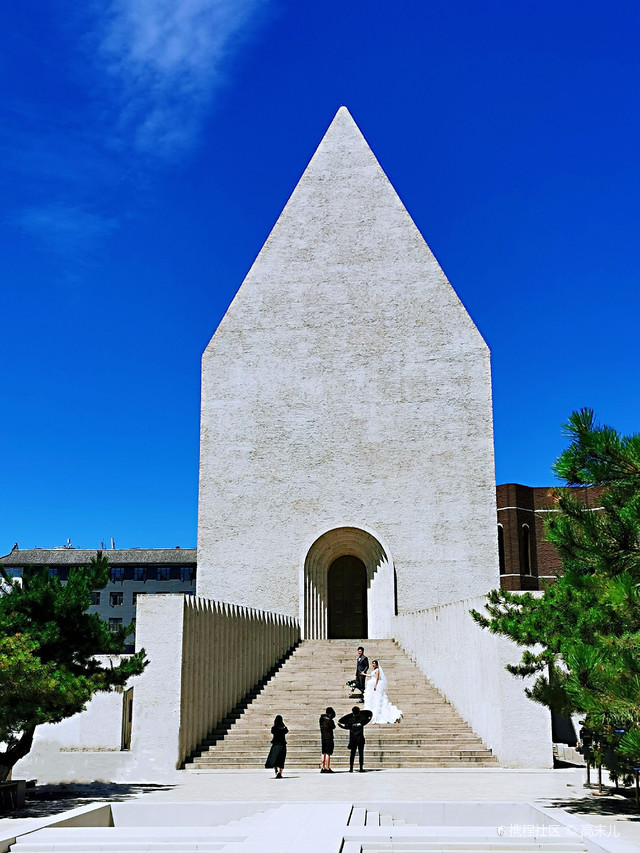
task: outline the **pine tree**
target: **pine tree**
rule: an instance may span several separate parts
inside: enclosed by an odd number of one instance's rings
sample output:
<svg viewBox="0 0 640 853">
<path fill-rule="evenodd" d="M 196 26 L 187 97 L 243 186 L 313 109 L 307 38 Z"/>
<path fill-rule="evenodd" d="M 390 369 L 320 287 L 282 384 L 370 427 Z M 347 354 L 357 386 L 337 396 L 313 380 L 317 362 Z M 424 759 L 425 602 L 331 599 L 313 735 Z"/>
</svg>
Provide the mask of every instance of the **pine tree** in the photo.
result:
<svg viewBox="0 0 640 853">
<path fill-rule="evenodd" d="M 86 613 L 91 601 L 91 592 L 105 587 L 109 579 L 109 560 L 99 551 L 88 567 L 71 569 L 66 584 L 50 574 L 47 568 L 25 570 L 21 585 L 14 582 L 6 592 L 7 577 L 0 566 L 5 582 L 5 591 L 0 596 L 0 743 L 7 745 L 0 753 L 0 781 L 6 779 L 15 763 L 30 751 L 37 724 L 58 722 L 84 709 L 94 693 L 123 686 L 131 676 L 141 673 L 147 664 L 144 649 L 112 666 L 103 666 L 94 656 L 102 654 L 122 654 L 125 639 L 133 626 L 127 626 L 113 634 L 99 615 Z"/>
<path fill-rule="evenodd" d="M 570 442 L 553 467 L 556 475 L 567 484 L 554 491 L 557 512 L 550 513 L 546 526 L 547 539 L 556 547 L 562 559 L 563 572 L 541 597 L 498 590 L 489 593 L 486 616 L 472 610 L 474 620 L 495 633 L 505 635 L 526 648 L 519 663 L 506 668 L 516 676 L 536 675 L 533 686 L 526 691 L 530 698 L 566 715 L 577 712 L 585 716 L 585 725 L 604 754 L 632 763 L 640 758 L 640 494 L 640 435 L 623 436 L 610 427 L 597 425 L 592 409 L 572 413 L 565 430 Z M 599 495 L 598 508 L 588 508 L 576 496 L 574 486 L 595 486 Z"/>
</svg>

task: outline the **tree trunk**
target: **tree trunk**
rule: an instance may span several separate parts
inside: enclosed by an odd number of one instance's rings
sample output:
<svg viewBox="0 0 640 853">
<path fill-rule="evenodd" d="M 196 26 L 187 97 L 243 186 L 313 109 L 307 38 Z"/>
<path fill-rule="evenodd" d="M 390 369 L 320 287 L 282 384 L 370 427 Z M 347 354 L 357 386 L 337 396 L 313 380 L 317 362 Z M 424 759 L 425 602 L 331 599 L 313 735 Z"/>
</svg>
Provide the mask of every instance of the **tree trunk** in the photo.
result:
<svg viewBox="0 0 640 853">
<path fill-rule="evenodd" d="M 24 730 L 20 738 L 2 753 L 0 753 L 0 782 L 7 779 L 14 765 L 22 758 L 28 754 L 32 747 L 35 729 L 35 725 Z"/>
</svg>

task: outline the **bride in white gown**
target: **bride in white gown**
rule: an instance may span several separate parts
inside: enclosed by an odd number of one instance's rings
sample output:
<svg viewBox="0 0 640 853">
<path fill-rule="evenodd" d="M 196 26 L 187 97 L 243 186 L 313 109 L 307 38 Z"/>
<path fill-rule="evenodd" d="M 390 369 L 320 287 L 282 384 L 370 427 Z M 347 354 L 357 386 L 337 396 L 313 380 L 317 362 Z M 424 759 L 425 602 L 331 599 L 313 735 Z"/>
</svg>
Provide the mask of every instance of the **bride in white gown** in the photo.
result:
<svg viewBox="0 0 640 853">
<path fill-rule="evenodd" d="M 390 702 L 387 696 L 387 681 L 383 671 L 377 660 L 372 660 L 372 672 L 366 675 L 367 682 L 364 694 L 364 708 L 371 711 L 373 715 L 371 722 L 375 724 L 389 724 L 397 722 L 402 716 L 402 711 Z"/>
</svg>

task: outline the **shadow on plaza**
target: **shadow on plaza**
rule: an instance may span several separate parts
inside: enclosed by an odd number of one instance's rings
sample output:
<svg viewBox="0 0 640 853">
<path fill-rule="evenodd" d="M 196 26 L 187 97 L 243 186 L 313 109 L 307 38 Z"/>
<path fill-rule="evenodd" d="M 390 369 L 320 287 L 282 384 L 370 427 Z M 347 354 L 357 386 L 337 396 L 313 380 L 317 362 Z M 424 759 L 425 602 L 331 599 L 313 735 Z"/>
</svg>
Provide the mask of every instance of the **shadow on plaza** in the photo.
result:
<svg viewBox="0 0 640 853">
<path fill-rule="evenodd" d="M 640 813 L 636 805 L 634 796 L 629 797 L 629 794 L 618 796 L 604 794 L 600 796 L 587 796 L 576 799 L 558 799 L 544 803 L 550 807 L 559 808 L 571 814 L 595 816 L 602 815 L 620 816 L 630 821 L 640 822 Z"/>
<path fill-rule="evenodd" d="M 151 792 L 171 790 L 173 785 L 153 784 L 140 783 L 136 784 L 95 782 L 90 784 L 62 784 L 37 786 L 26 790 L 26 808 L 16 810 L 2 816 L 16 819 L 45 817 L 92 803 L 124 801 Z"/>
<path fill-rule="evenodd" d="M 321 775 L 337 776 L 346 775 L 357 776 L 360 774 L 369 774 L 383 772 L 383 768 L 375 768 L 350 771 L 344 768 L 340 768 L 338 769 L 332 770 L 330 774 L 323 774 Z M 285 772 L 281 779 L 270 777 L 271 781 L 280 781 L 297 779 L 302 778 L 294 771 L 287 773 Z"/>
</svg>

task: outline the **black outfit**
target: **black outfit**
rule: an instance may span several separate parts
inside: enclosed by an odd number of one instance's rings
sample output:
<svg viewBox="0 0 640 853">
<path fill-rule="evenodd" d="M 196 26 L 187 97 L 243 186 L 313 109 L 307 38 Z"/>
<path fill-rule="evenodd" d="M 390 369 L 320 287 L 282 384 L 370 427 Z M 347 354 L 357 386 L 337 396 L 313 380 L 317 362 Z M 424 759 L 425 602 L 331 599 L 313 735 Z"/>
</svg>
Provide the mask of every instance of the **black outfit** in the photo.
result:
<svg viewBox="0 0 640 853">
<path fill-rule="evenodd" d="M 319 723 L 321 735 L 321 754 L 332 755 L 334 750 L 334 735 L 333 733 L 336 726 L 334 720 L 326 714 L 324 712 L 319 719 Z"/>
<path fill-rule="evenodd" d="M 357 657 L 356 666 L 356 672 L 355 674 L 358 688 L 364 694 L 365 686 L 365 674 L 369 668 L 369 663 L 368 658 L 364 655 Z"/>
<path fill-rule="evenodd" d="M 364 723 L 356 718 L 351 723 L 349 727 L 350 734 L 349 735 L 350 763 L 350 771 L 353 771 L 356 750 L 358 752 L 359 760 L 359 770 L 363 771 L 363 762 L 365 741 L 364 732 Z"/>
<path fill-rule="evenodd" d="M 265 768 L 272 769 L 276 767 L 282 769 L 285 764 L 287 749 L 285 737 L 289 730 L 284 724 L 272 726 L 271 730 L 272 736 L 272 745 L 269 754 L 265 763 Z"/>
</svg>

